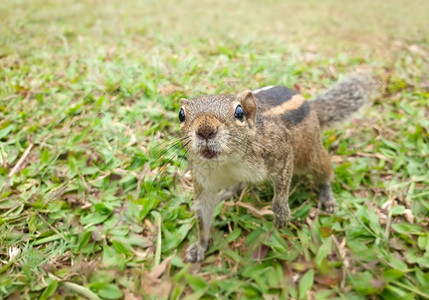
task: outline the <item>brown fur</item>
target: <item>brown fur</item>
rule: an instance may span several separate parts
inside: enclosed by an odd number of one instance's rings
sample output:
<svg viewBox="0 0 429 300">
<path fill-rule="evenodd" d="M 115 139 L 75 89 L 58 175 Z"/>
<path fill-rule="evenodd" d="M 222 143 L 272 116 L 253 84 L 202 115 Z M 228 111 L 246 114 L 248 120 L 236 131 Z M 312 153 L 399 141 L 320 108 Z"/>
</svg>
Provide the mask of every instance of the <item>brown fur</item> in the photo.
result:
<svg viewBox="0 0 429 300">
<path fill-rule="evenodd" d="M 193 176 L 195 208 L 197 216 L 199 233 L 197 242 L 189 247 L 187 251 L 188 260 L 192 262 L 204 260 L 204 253 L 208 245 L 210 228 L 215 206 L 227 196 L 231 195 L 244 182 L 260 182 L 268 179 L 273 183 L 274 189 L 273 208 L 275 225 L 280 228 L 286 226 L 290 218 L 290 212 L 288 201 L 291 177 L 293 173 L 304 174 L 311 174 L 319 185 L 319 207 L 330 213 L 335 212 L 336 204 L 331 188 L 333 173 L 329 155 L 323 146 L 320 128 L 323 120 L 340 120 L 340 116 L 335 115 L 335 99 L 329 101 L 329 117 L 324 116 L 323 107 L 318 104 L 324 100 L 319 99 L 315 108 L 294 91 L 281 87 L 274 87 L 255 92 L 246 91 L 238 95 L 212 95 L 200 97 L 190 101 L 182 98 L 181 105 L 186 117 L 181 126 L 183 143 L 188 153 L 188 159 Z M 343 97 L 341 103 L 336 103 L 345 118 L 352 112 L 345 109 L 347 99 Z M 243 120 L 235 116 L 238 106 L 242 106 Z M 356 96 L 358 92 L 344 91 Z M 353 110 L 360 107 L 354 102 Z M 339 89 L 333 89 L 337 95 Z M 331 98 L 328 92 L 324 94 Z M 356 85 L 350 85 L 354 89 Z"/>
</svg>

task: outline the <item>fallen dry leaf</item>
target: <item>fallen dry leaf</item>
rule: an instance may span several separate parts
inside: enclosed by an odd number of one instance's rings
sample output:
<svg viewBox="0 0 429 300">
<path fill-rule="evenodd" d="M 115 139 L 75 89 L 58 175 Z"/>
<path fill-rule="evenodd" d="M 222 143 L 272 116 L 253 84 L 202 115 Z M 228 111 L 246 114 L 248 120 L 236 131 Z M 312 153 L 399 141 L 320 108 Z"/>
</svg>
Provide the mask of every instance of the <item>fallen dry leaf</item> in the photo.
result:
<svg viewBox="0 0 429 300">
<path fill-rule="evenodd" d="M 141 287 L 143 292 L 147 295 L 153 296 L 157 299 L 168 299 L 172 288 L 173 284 L 169 275 L 169 270 L 171 265 L 171 261 L 175 255 L 172 255 L 164 260 L 162 263 L 155 267 L 149 272 L 145 269 L 143 269 L 141 281 Z"/>
<path fill-rule="evenodd" d="M 134 295 L 134 294 L 127 290 L 122 291 L 124 292 L 124 300 L 142 300 L 142 296 L 137 297 L 137 296 Z"/>
<path fill-rule="evenodd" d="M 384 209 L 388 209 L 389 207 L 389 209 L 393 206 L 393 202 L 394 200 L 392 199 L 387 200 L 385 203 L 382 204 L 381 208 Z"/>
<path fill-rule="evenodd" d="M 414 222 L 414 216 L 411 210 L 409 209 L 405 209 L 404 214 L 405 217 L 409 223 L 413 224 Z"/>
<path fill-rule="evenodd" d="M 262 244 L 256 248 L 252 254 L 252 259 L 259 260 L 260 260 L 266 257 L 267 253 L 268 253 L 269 247 L 263 244 Z"/>
<path fill-rule="evenodd" d="M 332 238 L 336 246 L 341 259 L 343 262 L 340 286 L 343 290 L 345 288 L 345 284 L 347 269 L 349 269 L 350 263 L 349 258 L 347 255 L 346 243 L 346 239 L 345 236 L 341 242 L 340 243 L 337 239 L 335 235 L 332 235 Z"/>
<path fill-rule="evenodd" d="M 339 273 L 334 275 L 336 275 L 336 277 L 334 277 L 330 275 L 323 275 L 317 276 L 315 277 L 315 281 L 320 284 L 326 286 L 332 286 L 336 285 L 339 281 L 339 278 L 342 276 Z"/>
<path fill-rule="evenodd" d="M 236 202 L 228 201 L 230 202 L 225 202 L 224 205 L 225 207 L 230 206 L 239 206 L 245 208 L 251 213 L 255 216 L 259 218 L 263 218 L 262 217 L 267 215 L 274 216 L 274 214 L 272 210 L 270 209 L 260 209 L 256 208 L 250 204 L 249 203 L 241 202 L 240 201 Z"/>
<path fill-rule="evenodd" d="M 378 290 L 382 291 L 384 289 L 385 285 L 386 284 L 382 281 L 375 279 L 373 279 L 370 281 L 372 286 L 376 288 Z"/>
</svg>

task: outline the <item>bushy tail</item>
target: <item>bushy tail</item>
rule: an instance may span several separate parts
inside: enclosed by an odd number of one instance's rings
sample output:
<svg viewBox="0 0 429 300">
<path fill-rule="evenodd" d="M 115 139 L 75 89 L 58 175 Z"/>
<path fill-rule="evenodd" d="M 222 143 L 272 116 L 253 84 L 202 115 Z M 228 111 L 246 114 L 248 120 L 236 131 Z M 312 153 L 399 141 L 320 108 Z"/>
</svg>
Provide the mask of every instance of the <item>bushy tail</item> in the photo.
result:
<svg viewBox="0 0 429 300">
<path fill-rule="evenodd" d="M 322 128 L 331 127 L 337 123 L 345 121 L 360 110 L 365 104 L 369 102 L 369 98 L 370 80 L 363 76 L 356 74 L 339 81 L 333 87 L 317 96 L 311 103 L 312 107 L 316 112 L 321 126 Z"/>
</svg>

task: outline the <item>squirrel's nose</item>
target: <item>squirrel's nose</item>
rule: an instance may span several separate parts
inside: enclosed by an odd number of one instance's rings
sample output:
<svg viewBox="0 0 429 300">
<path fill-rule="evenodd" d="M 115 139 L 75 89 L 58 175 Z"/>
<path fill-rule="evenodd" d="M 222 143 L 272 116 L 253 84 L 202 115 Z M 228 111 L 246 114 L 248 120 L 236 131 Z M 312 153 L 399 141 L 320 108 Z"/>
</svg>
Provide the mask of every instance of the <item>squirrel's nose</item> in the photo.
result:
<svg viewBox="0 0 429 300">
<path fill-rule="evenodd" d="M 200 138 L 206 140 L 211 139 L 215 137 L 217 133 L 217 129 L 206 127 L 201 127 L 203 128 L 198 128 L 197 132 L 196 130 L 196 135 Z"/>
</svg>

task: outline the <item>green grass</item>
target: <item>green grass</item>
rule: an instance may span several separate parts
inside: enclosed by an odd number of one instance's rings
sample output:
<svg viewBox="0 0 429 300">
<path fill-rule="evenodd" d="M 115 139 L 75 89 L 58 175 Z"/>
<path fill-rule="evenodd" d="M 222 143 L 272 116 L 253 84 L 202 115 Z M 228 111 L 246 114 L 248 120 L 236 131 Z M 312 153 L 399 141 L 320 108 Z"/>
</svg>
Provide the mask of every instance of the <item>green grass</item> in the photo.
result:
<svg viewBox="0 0 429 300">
<path fill-rule="evenodd" d="M 17 1 L 5 0 L 0 5 L 0 297 L 53 299 L 85 297 L 92 299 L 180 298 L 349 299 L 371 298 L 396 299 L 429 298 L 429 58 L 429 31 L 424 1 L 359 2 L 315 1 L 240 1 L 220 2 L 186 0 L 173 7 L 165 1 L 80 1 L 73 4 L 64 0 Z M 336 177 L 333 184 L 340 210 L 331 217 L 316 211 L 317 190 L 310 178 L 295 178 L 291 200 L 293 219 L 287 229 L 279 231 L 274 228 L 269 208 L 272 191 L 269 185 L 249 186 L 242 195 L 219 206 L 215 216 L 212 245 L 203 264 L 190 266 L 184 257 L 185 248 L 196 238 L 196 228 L 192 210 L 192 190 L 185 160 L 177 148 L 166 152 L 169 141 L 178 136 L 178 99 L 204 93 L 235 92 L 271 84 L 297 85 L 308 98 L 333 84 L 338 77 L 357 70 L 372 73 L 379 82 L 374 102 L 360 120 L 325 134 L 325 144 L 332 154 Z"/>
</svg>

